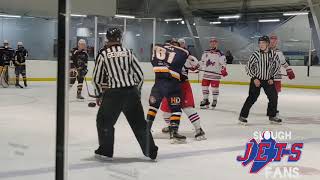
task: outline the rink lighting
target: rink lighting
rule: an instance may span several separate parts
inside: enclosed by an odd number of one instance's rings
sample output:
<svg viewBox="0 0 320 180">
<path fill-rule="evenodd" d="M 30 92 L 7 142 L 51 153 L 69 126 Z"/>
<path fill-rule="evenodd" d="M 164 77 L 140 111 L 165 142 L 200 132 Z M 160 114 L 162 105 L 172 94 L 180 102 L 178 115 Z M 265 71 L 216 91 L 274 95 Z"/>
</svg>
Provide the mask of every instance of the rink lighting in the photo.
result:
<svg viewBox="0 0 320 180">
<path fill-rule="evenodd" d="M 282 14 L 284 15 L 282 16 L 294 16 L 303 15 L 307 15 L 310 13 L 308 12 L 287 12 Z"/>
<path fill-rule="evenodd" d="M 135 19 L 135 16 L 127 15 L 117 14 L 113 17 L 120 18 L 122 18 Z"/>
<path fill-rule="evenodd" d="M 240 17 L 240 15 L 228 15 L 224 16 L 219 16 L 218 19 L 239 19 Z"/>
<path fill-rule="evenodd" d="M 75 14 L 70 14 L 71 17 L 87 17 L 87 15 Z"/>
<path fill-rule="evenodd" d="M 215 22 L 209 22 L 209 24 L 214 25 L 221 24 L 221 22 L 219 21 Z"/>
<path fill-rule="evenodd" d="M 184 26 L 185 22 L 186 21 L 181 21 L 181 25 L 182 23 Z"/>
<path fill-rule="evenodd" d="M 180 18 L 174 18 L 170 19 L 165 19 L 164 21 L 168 22 L 175 21 L 182 21 L 184 19 Z"/>
<path fill-rule="evenodd" d="M 278 22 L 281 20 L 279 19 L 261 19 L 257 22 L 263 23 L 268 22 Z"/>
<path fill-rule="evenodd" d="M 17 15 L 12 15 L 4 14 L 0 14 L 0 17 L 11 18 L 21 18 L 21 16 Z"/>
<path fill-rule="evenodd" d="M 106 35 L 108 33 L 104 32 L 103 33 L 99 33 L 99 35 Z"/>
</svg>

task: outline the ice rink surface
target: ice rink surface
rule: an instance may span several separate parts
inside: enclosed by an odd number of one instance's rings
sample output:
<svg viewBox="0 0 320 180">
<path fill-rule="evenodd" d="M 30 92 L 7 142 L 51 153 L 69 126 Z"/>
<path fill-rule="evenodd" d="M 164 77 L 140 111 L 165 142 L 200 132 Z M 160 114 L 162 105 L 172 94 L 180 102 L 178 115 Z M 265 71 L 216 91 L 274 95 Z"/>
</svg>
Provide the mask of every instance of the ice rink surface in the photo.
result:
<svg viewBox="0 0 320 180">
<path fill-rule="evenodd" d="M 320 90 L 284 89 L 279 98 L 279 107 L 284 123 L 280 125 L 270 125 L 266 116 L 267 98 L 263 92 L 253 108 L 249 117 L 249 125 L 245 127 L 238 125 L 237 120 L 240 111 L 248 92 L 248 86 L 222 85 L 216 110 L 198 110 L 201 117 L 201 123 L 206 133 L 208 140 L 199 142 L 193 139 L 193 127 L 187 118 L 183 115 L 180 132 L 188 137 L 187 144 L 169 144 L 168 135 L 160 133 L 164 123 L 159 112 L 153 129 L 156 143 L 159 147 L 159 154 L 157 162 L 151 162 L 144 157 L 123 115 L 119 119 L 116 125 L 114 162 L 98 162 L 93 157 L 93 152 L 97 147 L 97 138 L 95 120 L 97 108 L 90 108 L 86 105 L 91 99 L 87 97 L 85 102 L 78 102 L 75 98 L 75 86 L 70 93 L 69 153 L 69 180 L 95 180 L 100 179 L 109 180 L 192 180 L 197 179 L 201 180 L 270 179 L 288 179 L 274 173 L 277 168 L 283 169 L 293 167 L 299 167 L 299 175 L 295 179 L 312 180 L 319 180 L 320 176 Z M 25 180 L 47 180 L 54 179 L 55 150 L 55 130 L 56 86 L 54 82 L 31 83 L 27 89 L 0 89 L 0 146 L 1 150 L 0 157 L 0 179 Z M 292 131 L 292 142 L 304 142 L 301 160 L 295 163 L 288 163 L 286 157 L 279 163 L 272 163 L 267 167 L 272 167 L 271 175 L 267 176 L 264 169 L 258 174 L 249 174 L 250 166 L 244 167 L 236 160 L 236 156 L 244 154 L 246 142 L 253 137 L 254 131 L 266 131 Z M 142 101 L 146 111 L 148 107 L 147 103 L 152 83 L 148 82 L 144 86 L 142 94 Z M 197 106 L 201 100 L 201 86 L 197 84 L 192 84 Z M 86 95 L 85 89 L 82 95 Z"/>
</svg>

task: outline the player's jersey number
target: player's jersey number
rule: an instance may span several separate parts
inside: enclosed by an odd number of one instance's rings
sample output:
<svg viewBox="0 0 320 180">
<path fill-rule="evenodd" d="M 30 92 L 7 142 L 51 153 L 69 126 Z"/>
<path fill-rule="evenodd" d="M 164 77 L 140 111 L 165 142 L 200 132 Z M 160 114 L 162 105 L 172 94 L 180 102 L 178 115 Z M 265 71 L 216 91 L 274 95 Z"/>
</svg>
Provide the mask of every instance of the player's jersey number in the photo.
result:
<svg viewBox="0 0 320 180">
<path fill-rule="evenodd" d="M 174 52 L 168 52 L 165 48 L 157 46 L 155 48 L 155 54 L 157 59 L 163 61 L 165 61 L 170 64 L 172 63 L 175 57 L 176 53 Z"/>
</svg>

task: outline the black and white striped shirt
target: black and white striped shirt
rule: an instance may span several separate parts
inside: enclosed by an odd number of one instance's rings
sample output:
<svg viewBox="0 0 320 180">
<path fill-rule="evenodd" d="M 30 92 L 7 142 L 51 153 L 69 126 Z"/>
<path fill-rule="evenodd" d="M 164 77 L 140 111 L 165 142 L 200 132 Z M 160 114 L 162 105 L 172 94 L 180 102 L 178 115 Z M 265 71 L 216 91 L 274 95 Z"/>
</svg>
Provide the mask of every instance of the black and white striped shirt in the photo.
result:
<svg viewBox="0 0 320 180">
<path fill-rule="evenodd" d="M 275 51 L 274 50 L 270 50 L 266 53 L 260 51 L 260 50 L 256 50 L 251 56 L 247 64 L 246 69 L 247 73 L 251 78 L 255 78 L 261 80 L 267 80 L 274 79 L 274 78 L 277 74 L 280 68 L 280 62 L 279 57 Z"/>
<path fill-rule="evenodd" d="M 121 88 L 128 87 L 137 86 L 141 87 L 143 83 L 143 72 L 140 67 L 137 59 L 130 50 L 125 48 L 120 45 L 115 45 L 101 49 L 96 59 L 95 67 L 93 73 L 93 84 L 95 88 L 95 92 L 98 97 L 103 93 L 103 89 L 108 88 Z"/>
</svg>

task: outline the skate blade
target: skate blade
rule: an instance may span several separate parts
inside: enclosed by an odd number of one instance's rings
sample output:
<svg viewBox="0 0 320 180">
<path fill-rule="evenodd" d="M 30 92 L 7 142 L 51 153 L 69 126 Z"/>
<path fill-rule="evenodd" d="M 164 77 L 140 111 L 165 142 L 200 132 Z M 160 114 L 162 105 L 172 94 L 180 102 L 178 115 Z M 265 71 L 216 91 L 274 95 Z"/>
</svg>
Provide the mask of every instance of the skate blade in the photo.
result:
<svg viewBox="0 0 320 180">
<path fill-rule="evenodd" d="M 109 157 L 96 154 L 95 155 L 94 157 L 98 160 L 103 161 L 114 161 L 112 160 L 114 159 Z"/>
<path fill-rule="evenodd" d="M 187 143 L 185 138 L 184 140 L 171 139 L 170 142 L 172 144 L 186 144 Z"/>
<path fill-rule="evenodd" d="M 209 109 L 209 106 L 200 106 L 200 109 Z"/>
<path fill-rule="evenodd" d="M 201 141 L 206 140 L 208 139 L 204 136 L 200 136 L 195 138 L 196 141 Z"/>
<path fill-rule="evenodd" d="M 247 126 L 249 124 L 244 122 L 239 122 L 240 125 Z"/>
<path fill-rule="evenodd" d="M 281 125 L 283 123 L 281 122 L 276 122 L 270 121 L 270 124 L 275 125 Z"/>
</svg>

